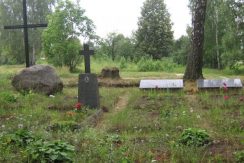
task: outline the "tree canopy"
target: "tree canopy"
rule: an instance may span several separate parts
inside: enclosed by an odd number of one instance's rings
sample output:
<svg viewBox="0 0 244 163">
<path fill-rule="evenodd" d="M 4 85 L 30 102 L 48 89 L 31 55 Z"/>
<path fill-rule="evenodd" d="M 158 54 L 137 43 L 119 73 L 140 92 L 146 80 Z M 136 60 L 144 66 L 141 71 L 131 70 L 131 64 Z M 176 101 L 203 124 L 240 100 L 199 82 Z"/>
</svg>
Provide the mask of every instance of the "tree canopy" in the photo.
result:
<svg viewBox="0 0 244 163">
<path fill-rule="evenodd" d="M 172 51 L 173 39 L 172 24 L 170 19 L 170 15 L 167 10 L 164 0 L 146 0 L 142 8 L 141 12 L 141 16 L 139 19 L 138 26 L 138 30 L 136 31 L 136 35 L 137 45 L 140 49 L 151 56 L 151 57 L 155 59 L 159 59 L 163 57 L 169 56 L 171 51 Z"/>
<path fill-rule="evenodd" d="M 57 66 L 61 66 L 65 65 L 70 67 L 70 71 L 73 71 L 80 60 L 80 56 L 79 52 L 81 48 L 79 37 L 82 37 L 87 39 L 91 39 L 94 33 L 94 29 L 95 27 L 90 19 L 84 15 L 85 11 L 68 0 L 58 2 L 57 8 L 56 6 L 55 12 L 48 16 L 48 22 L 49 24 L 47 29 L 43 33 L 43 45 L 44 51 L 47 57 L 49 62 Z"/>
</svg>

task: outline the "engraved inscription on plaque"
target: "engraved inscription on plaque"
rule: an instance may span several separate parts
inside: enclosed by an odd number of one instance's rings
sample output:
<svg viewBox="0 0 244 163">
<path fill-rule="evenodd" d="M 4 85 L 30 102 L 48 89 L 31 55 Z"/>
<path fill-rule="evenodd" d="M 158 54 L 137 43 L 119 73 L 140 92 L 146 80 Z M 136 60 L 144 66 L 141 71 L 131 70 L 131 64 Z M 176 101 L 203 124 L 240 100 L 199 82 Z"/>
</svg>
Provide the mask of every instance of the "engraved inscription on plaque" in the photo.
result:
<svg viewBox="0 0 244 163">
<path fill-rule="evenodd" d="M 224 87 L 225 84 L 228 88 L 241 88 L 243 87 L 242 83 L 240 79 L 221 79 L 223 80 L 219 79 L 221 80 L 198 80 L 197 82 L 198 88 L 219 88 Z"/>
<path fill-rule="evenodd" d="M 155 88 L 164 89 L 179 89 L 183 88 L 183 80 L 141 80 L 139 89 L 157 89 Z"/>
</svg>

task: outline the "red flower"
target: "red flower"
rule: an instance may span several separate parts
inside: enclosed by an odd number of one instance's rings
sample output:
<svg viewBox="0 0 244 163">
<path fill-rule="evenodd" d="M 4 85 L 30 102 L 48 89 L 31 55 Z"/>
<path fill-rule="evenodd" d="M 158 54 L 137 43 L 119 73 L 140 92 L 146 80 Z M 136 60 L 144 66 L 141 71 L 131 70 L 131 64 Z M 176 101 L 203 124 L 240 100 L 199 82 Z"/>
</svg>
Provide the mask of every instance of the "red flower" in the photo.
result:
<svg viewBox="0 0 244 163">
<path fill-rule="evenodd" d="M 239 98 L 240 101 L 244 101 L 244 96 L 242 97 Z"/>
<path fill-rule="evenodd" d="M 82 106 L 82 104 L 78 102 L 77 104 L 76 102 L 75 108 L 78 110 L 80 110 Z"/>
<path fill-rule="evenodd" d="M 227 100 L 231 97 L 228 96 L 224 96 L 224 100 Z"/>
<path fill-rule="evenodd" d="M 67 114 L 67 115 L 71 117 L 75 115 L 75 113 L 71 111 L 65 113 Z"/>
<path fill-rule="evenodd" d="M 228 91 L 228 87 L 224 87 L 224 92 L 227 92 Z"/>
</svg>

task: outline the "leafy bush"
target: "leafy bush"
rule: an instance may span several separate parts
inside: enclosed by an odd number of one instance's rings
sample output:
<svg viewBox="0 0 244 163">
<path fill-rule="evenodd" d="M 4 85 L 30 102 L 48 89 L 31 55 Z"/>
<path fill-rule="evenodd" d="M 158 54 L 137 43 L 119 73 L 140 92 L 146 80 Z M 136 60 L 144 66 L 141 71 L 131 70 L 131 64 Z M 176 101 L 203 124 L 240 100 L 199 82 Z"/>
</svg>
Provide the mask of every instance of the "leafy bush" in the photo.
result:
<svg viewBox="0 0 244 163">
<path fill-rule="evenodd" d="M 34 90 L 21 90 L 20 93 L 22 96 L 27 96 L 25 97 L 32 96 L 34 94 L 33 91 Z"/>
<path fill-rule="evenodd" d="M 173 71 L 175 66 L 177 65 L 173 63 L 172 60 L 168 59 L 156 60 L 154 60 L 150 58 L 142 58 L 138 63 L 138 71 L 142 72 L 159 71 L 164 71 L 171 72 Z"/>
<path fill-rule="evenodd" d="M 242 73 L 244 64 L 243 61 L 239 61 L 239 62 L 234 63 L 231 65 L 230 66 L 230 71 L 231 69 L 234 73 L 238 74 Z"/>
<path fill-rule="evenodd" d="M 12 103 L 17 102 L 17 97 L 14 95 L 8 92 L 1 92 L 0 94 L 0 98 L 7 102 L 11 102 Z"/>
<path fill-rule="evenodd" d="M 205 130 L 197 129 L 187 128 L 189 129 L 184 130 L 179 140 L 177 141 L 181 144 L 188 146 L 193 146 L 198 147 L 206 145 L 210 143 L 211 141 L 210 137 L 206 131 Z"/>
<path fill-rule="evenodd" d="M 47 128 L 48 130 L 55 131 L 64 131 L 62 132 L 70 131 L 74 131 L 79 129 L 80 127 L 76 122 L 70 121 L 61 121 L 63 122 L 58 122 L 53 124 Z"/>
<path fill-rule="evenodd" d="M 239 163 L 243 163 L 244 161 L 244 150 L 242 151 L 236 152 L 234 153 L 236 162 Z"/>
<path fill-rule="evenodd" d="M 120 69 L 124 69 L 127 68 L 126 60 L 123 56 L 120 60 L 120 67 L 119 65 Z"/>
<path fill-rule="evenodd" d="M 35 141 L 35 138 L 32 133 L 26 130 L 19 130 L 17 131 L 13 134 L 8 135 L 7 137 L 9 137 L 9 143 L 13 143 L 18 146 L 25 147 L 34 141 Z"/>
<path fill-rule="evenodd" d="M 29 146 L 27 147 L 27 151 L 29 155 L 31 162 L 40 162 L 41 159 L 41 162 L 60 162 L 58 163 L 65 162 L 72 162 L 72 156 L 75 149 L 74 150 L 74 146 L 71 145 L 61 141 L 52 142 L 48 142 L 41 140 L 40 140 L 33 143 Z"/>
<path fill-rule="evenodd" d="M 122 140 L 121 136 L 116 134 L 111 134 L 113 135 L 107 135 L 107 141 L 110 142 L 115 143 L 113 144 L 118 144 L 122 143 L 123 140 Z"/>
<path fill-rule="evenodd" d="M 12 134 L 10 134 L 0 135 L 0 147 L 7 147 L 10 145 L 19 151 L 23 151 L 24 155 L 29 157 L 28 158 L 28 162 L 41 162 L 43 163 L 48 162 L 72 162 L 71 156 L 73 155 L 74 151 L 74 146 L 71 145 L 67 143 L 61 141 L 49 142 L 35 136 L 30 132 L 26 130 L 19 130 Z"/>
</svg>

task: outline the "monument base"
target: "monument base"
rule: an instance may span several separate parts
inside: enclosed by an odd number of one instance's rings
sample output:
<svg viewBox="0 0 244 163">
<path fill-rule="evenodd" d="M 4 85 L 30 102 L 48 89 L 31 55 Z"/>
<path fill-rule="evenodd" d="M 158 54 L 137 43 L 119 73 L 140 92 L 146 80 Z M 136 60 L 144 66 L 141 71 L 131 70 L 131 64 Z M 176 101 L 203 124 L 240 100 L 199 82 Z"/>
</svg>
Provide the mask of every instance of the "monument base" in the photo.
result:
<svg viewBox="0 0 244 163">
<path fill-rule="evenodd" d="M 97 109 L 100 107 L 99 96 L 99 91 L 98 82 L 96 74 L 81 74 L 79 75 L 78 92 L 78 102 L 79 102 L 89 107 L 90 108 Z"/>
</svg>

